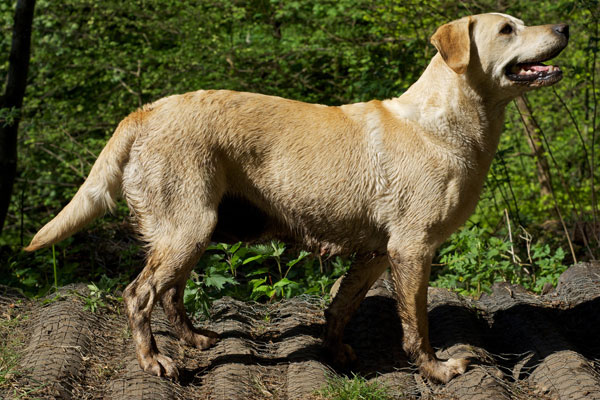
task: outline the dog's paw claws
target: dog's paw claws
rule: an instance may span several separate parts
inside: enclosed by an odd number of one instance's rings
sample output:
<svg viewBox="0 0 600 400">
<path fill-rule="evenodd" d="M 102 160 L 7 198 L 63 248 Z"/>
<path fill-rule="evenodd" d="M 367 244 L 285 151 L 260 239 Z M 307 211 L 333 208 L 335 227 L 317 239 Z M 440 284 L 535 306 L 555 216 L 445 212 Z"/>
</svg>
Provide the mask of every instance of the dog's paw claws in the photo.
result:
<svg viewBox="0 0 600 400">
<path fill-rule="evenodd" d="M 143 370 L 153 375 L 160 377 L 165 377 L 174 380 L 178 380 L 178 370 L 174 361 L 170 358 L 159 353 L 151 357 L 148 357 L 143 364 Z"/>
<path fill-rule="evenodd" d="M 430 378 L 442 383 L 446 383 L 456 376 L 465 373 L 469 364 L 469 360 L 461 358 L 451 358 L 445 361 L 432 360 L 421 366 L 422 373 Z"/>
<path fill-rule="evenodd" d="M 465 373 L 470 362 L 468 359 L 461 358 L 459 359 L 450 358 L 450 359 L 441 363 L 448 367 L 448 371 L 452 374 L 451 377 Z"/>
</svg>

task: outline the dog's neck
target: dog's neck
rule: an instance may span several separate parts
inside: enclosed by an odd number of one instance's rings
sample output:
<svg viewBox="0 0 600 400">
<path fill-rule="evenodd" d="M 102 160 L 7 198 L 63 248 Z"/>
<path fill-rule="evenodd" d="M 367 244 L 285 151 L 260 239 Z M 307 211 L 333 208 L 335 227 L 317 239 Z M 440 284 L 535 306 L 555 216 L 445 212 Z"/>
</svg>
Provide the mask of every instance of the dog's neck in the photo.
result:
<svg viewBox="0 0 600 400">
<path fill-rule="evenodd" d="M 497 148 L 503 124 L 505 107 L 508 102 L 493 102 L 483 94 L 476 91 L 469 85 L 465 76 L 457 74 L 449 68 L 438 53 L 433 59 L 421 77 L 400 97 L 388 101 L 389 108 L 400 112 L 400 117 L 409 119 L 420 125 L 424 131 L 431 135 L 434 141 L 450 148 L 469 153 L 464 156 L 475 156 L 482 162 L 489 165 Z M 479 121 L 475 125 L 472 121 Z"/>
</svg>

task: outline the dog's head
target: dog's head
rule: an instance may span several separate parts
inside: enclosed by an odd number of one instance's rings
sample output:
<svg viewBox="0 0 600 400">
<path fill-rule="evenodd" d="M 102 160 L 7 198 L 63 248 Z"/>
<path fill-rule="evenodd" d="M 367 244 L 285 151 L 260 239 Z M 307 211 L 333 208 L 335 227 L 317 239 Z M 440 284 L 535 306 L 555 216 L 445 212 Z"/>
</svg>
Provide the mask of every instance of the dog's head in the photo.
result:
<svg viewBox="0 0 600 400">
<path fill-rule="evenodd" d="M 569 33 L 568 25 L 564 24 L 533 26 L 525 26 L 521 20 L 504 14 L 481 14 L 460 19 L 441 26 L 431 38 L 431 42 L 437 49 L 447 65 L 457 74 L 464 74 L 467 79 L 476 83 L 479 87 L 483 86 L 494 90 L 498 90 L 512 97 L 532 88 L 551 85 L 562 79 L 562 72 L 559 67 L 542 63 L 557 56 L 567 46 Z"/>
</svg>

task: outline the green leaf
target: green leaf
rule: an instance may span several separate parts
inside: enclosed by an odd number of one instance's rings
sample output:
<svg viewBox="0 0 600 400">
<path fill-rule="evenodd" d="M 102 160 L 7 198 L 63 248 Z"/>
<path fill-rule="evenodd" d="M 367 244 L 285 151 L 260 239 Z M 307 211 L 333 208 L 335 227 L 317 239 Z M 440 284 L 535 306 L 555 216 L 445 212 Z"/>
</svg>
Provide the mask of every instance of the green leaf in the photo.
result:
<svg viewBox="0 0 600 400">
<path fill-rule="evenodd" d="M 252 262 L 257 261 L 261 261 L 264 259 L 264 255 L 260 254 L 259 255 L 253 256 L 246 259 L 242 262 L 242 265 L 245 265 Z"/>
<path fill-rule="evenodd" d="M 239 242 L 235 244 L 227 251 L 231 254 L 234 254 L 239 249 L 242 244 L 243 243 Z"/>
<path fill-rule="evenodd" d="M 209 287 L 213 287 L 219 290 L 222 290 L 226 284 L 236 285 L 238 283 L 231 277 L 226 276 L 219 274 L 214 274 L 210 275 L 206 275 L 204 279 L 204 284 Z"/>
<path fill-rule="evenodd" d="M 291 267 L 298 263 L 298 262 L 302 260 L 311 254 L 311 253 L 302 250 L 297 258 L 294 259 L 289 261 L 286 265 L 289 267 Z"/>
<path fill-rule="evenodd" d="M 263 268 L 258 268 L 254 270 L 247 273 L 246 276 L 251 277 L 249 276 L 253 276 L 265 274 L 269 272 L 269 268 L 267 267 L 261 267 Z"/>
<path fill-rule="evenodd" d="M 275 288 L 281 288 L 287 285 L 294 284 L 296 283 L 286 278 L 283 278 L 277 282 L 272 286 Z"/>
</svg>

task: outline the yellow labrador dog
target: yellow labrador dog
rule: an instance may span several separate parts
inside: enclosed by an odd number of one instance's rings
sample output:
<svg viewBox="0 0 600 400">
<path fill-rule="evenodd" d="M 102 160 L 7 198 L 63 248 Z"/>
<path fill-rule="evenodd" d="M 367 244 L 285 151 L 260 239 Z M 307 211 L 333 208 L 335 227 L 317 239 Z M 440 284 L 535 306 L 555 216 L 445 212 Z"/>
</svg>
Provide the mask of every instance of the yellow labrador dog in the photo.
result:
<svg viewBox="0 0 600 400">
<path fill-rule="evenodd" d="M 176 363 L 158 351 L 149 324 L 153 308 L 159 300 L 178 335 L 189 344 L 205 349 L 218 339 L 214 333 L 194 328 L 184 311 L 182 297 L 187 277 L 210 240 L 245 240 L 270 235 L 298 241 L 315 252 L 357 254 L 357 261 L 345 276 L 326 314 L 325 344 L 336 361 L 342 364 L 354 360 L 354 352 L 342 340 L 345 326 L 374 281 L 390 266 L 403 326 L 403 346 L 425 375 L 444 383 L 467 369 L 467 359 L 437 360 L 428 338 L 427 289 L 433 251 L 472 214 L 499 141 L 505 106 L 517 96 L 533 88 L 551 85 L 562 79 L 561 69 L 541 63 L 558 55 L 568 42 L 568 26 L 563 24 L 527 27 L 522 21 L 502 13 L 469 16 L 441 26 L 430 39 L 438 51 L 419 80 L 401 98 L 331 107 L 256 94 L 225 91 L 200 91 L 163 98 L 136 111 L 122 121 L 97 160 L 88 177 L 70 203 L 37 233 L 26 250 L 33 251 L 61 241 L 113 207 L 120 192 L 125 197 L 149 250 L 146 267 L 122 293 L 141 368 L 155 375 L 177 378 Z"/>
</svg>

